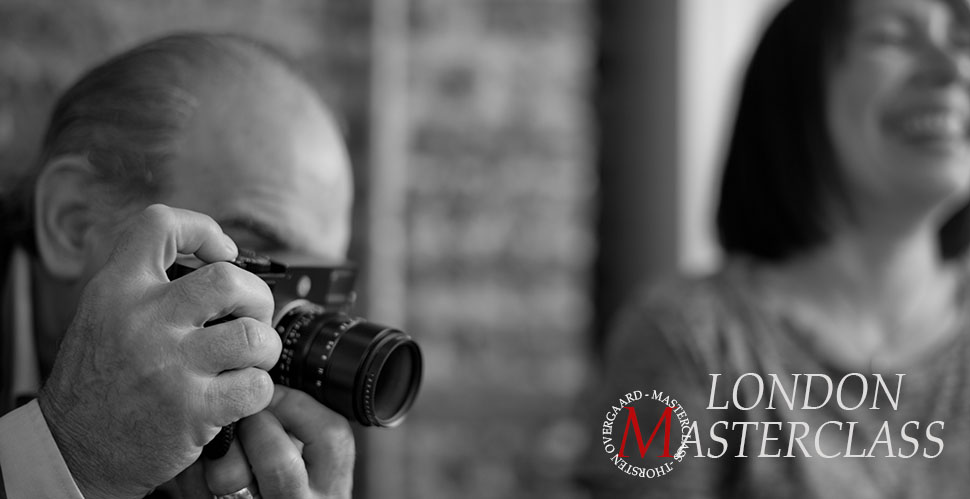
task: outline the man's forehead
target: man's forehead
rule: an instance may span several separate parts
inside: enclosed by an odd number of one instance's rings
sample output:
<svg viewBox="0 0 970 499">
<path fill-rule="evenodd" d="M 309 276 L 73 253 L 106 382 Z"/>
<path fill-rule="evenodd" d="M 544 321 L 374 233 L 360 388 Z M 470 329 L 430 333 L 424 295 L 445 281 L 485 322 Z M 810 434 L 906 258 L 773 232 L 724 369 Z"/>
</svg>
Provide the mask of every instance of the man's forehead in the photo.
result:
<svg viewBox="0 0 970 499">
<path fill-rule="evenodd" d="M 346 150 L 333 119 L 312 92 L 287 74 L 271 72 L 249 81 L 223 81 L 223 89 L 214 82 L 199 90 L 199 104 L 177 152 L 169 161 L 171 177 L 170 201 L 213 216 L 238 243 L 259 251 L 298 251 L 333 258 L 335 253 L 342 253 L 349 228 L 349 201 L 352 196 L 349 166 Z"/>
<path fill-rule="evenodd" d="M 328 181 L 331 177 L 344 175 L 346 156 L 345 149 L 334 120 L 313 95 L 283 97 L 279 91 L 268 95 L 249 89 L 236 88 L 205 98 L 188 126 L 183 142 L 185 162 L 199 168 L 216 168 L 223 172 L 233 172 L 237 175 L 261 176 L 287 181 L 298 175 L 301 182 Z M 280 174 L 292 176 L 280 179 Z"/>
</svg>

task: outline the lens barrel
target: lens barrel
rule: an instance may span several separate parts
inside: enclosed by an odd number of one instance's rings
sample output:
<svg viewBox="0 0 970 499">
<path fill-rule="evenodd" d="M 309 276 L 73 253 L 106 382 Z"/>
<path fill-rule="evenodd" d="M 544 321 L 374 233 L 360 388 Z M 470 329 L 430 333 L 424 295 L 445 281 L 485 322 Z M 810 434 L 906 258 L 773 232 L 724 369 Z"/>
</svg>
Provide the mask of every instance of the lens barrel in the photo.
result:
<svg viewBox="0 0 970 499">
<path fill-rule="evenodd" d="M 278 363 L 270 372 L 275 382 L 304 391 L 325 405 L 351 420 L 367 426 L 391 427 L 400 424 L 416 398 L 422 375 L 422 357 L 417 344 L 404 332 L 338 312 L 327 312 L 320 306 L 304 301 L 285 312 L 277 321 L 276 328 L 283 341 L 283 349 Z"/>
</svg>

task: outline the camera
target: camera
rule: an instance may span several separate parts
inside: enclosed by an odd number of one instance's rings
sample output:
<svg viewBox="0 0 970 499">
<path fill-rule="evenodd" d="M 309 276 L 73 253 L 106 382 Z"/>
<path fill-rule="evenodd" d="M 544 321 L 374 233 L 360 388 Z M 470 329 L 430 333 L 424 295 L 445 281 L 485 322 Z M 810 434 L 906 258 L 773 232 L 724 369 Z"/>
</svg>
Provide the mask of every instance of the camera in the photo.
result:
<svg viewBox="0 0 970 499">
<path fill-rule="evenodd" d="M 233 264 L 258 276 L 270 286 L 276 305 L 272 325 L 281 336 L 283 347 L 279 360 L 270 372 L 275 383 L 304 391 L 326 406 L 350 420 L 366 426 L 392 427 L 401 422 L 416 398 L 422 375 L 422 356 L 417 343 L 401 330 L 373 323 L 350 314 L 356 298 L 354 290 L 357 269 L 351 265 L 334 267 L 288 266 L 247 250 L 241 250 Z M 169 278 L 174 280 L 196 269 L 176 263 L 168 271 Z"/>
</svg>

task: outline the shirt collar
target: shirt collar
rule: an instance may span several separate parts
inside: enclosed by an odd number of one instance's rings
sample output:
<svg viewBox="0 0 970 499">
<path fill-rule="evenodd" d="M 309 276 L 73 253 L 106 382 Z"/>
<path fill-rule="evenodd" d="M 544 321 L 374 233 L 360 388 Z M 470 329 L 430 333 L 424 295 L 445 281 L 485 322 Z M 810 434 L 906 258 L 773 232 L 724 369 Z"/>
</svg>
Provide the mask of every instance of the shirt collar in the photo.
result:
<svg viewBox="0 0 970 499">
<path fill-rule="evenodd" d="M 36 394 L 40 387 L 40 375 L 36 347 L 36 339 L 33 321 L 32 285 L 30 277 L 30 259 L 23 249 L 18 247 L 14 249 L 10 259 L 8 274 L 12 291 L 12 344 L 13 350 L 12 365 L 12 394 L 15 400 L 20 396 Z"/>
</svg>

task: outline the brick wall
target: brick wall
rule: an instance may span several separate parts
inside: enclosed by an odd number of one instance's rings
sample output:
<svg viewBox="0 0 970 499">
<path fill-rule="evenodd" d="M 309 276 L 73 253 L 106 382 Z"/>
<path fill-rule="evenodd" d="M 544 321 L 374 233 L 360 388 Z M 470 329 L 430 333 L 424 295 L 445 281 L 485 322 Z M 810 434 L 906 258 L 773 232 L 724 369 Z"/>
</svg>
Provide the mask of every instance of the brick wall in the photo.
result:
<svg viewBox="0 0 970 499">
<path fill-rule="evenodd" d="M 565 465 L 579 437 L 568 413 L 572 397 L 586 375 L 580 354 L 591 310 L 587 287 L 593 242 L 591 205 L 594 188 L 587 104 L 591 51 L 591 27 L 586 4 L 577 0 L 482 0 L 478 1 L 422 0 L 413 3 L 411 86 L 413 128 L 410 183 L 409 328 L 421 336 L 429 358 L 425 392 L 410 424 L 414 497 L 569 497 Z"/>
</svg>

